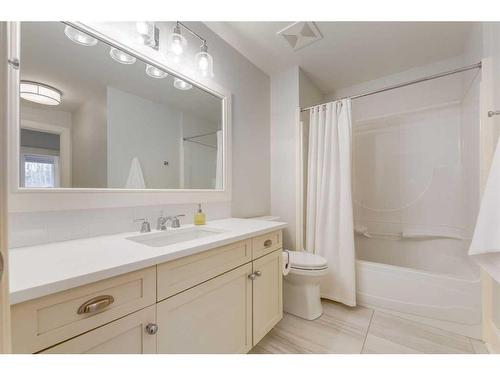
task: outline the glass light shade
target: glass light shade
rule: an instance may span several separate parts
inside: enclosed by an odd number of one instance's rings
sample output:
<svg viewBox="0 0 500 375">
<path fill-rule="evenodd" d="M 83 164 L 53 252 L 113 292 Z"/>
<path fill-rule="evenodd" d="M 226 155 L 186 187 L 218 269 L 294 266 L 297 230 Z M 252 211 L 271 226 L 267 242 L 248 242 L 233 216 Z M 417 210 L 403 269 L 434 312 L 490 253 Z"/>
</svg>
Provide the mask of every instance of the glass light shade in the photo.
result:
<svg viewBox="0 0 500 375">
<path fill-rule="evenodd" d="M 201 51 L 196 54 L 195 57 L 196 66 L 199 72 L 202 77 L 212 78 L 214 76 L 213 69 L 213 59 L 211 55 L 209 53 L 205 51 Z"/>
<path fill-rule="evenodd" d="M 179 33 L 175 32 L 170 35 L 168 39 L 167 44 L 168 53 L 171 54 L 176 61 L 179 61 L 182 56 L 184 52 L 184 50 L 187 44 L 187 43 L 186 39 Z"/>
<path fill-rule="evenodd" d="M 148 64 L 146 67 L 146 74 L 151 77 L 154 78 L 160 79 L 164 78 L 168 76 L 168 73 L 165 72 L 153 66 Z"/>
<path fill-rule="evenodd" d="M 144 35 L 150 35 L 150 34 L 152 31 L 154 26 L 153 22 L 141 21 L 137 22 L 136 23 L 136 29 L 139 34 Z"/>
<path fill-rule="evenodd" d="M 192 88 L 192 85 L 178 78 L 175 78 L 174 81 L 174 87 L 180 90 L 188 90 Z"/>
<path fill-rule="evenodd" d="M 48 105 L 60 105 L 62 97 L 62 92 L 55 88 L 41 83 L 29 81 L 20 81 L 20 97 L 26 100 L 41 104 Z"/>
<path fill-rule="evenodd" d="M 154 37 L 155 31 L 154 32 L 155 27 L 154 22 L 150 22 L 142 21 L 140 22 L 136 22 L 136 29 L 139 34 L 140 34 L 139 41 L 141 43 L 145 45 L 150 45 L 155 43 L 155 35 Z"/>
<path fill-rule="evenodd" d="M 67 37 L 74 42 L 81 45 L 86 46 L 93 46 L 97 44 L 98 40 L 74 28 L 70 26 L 66 26 L 64 32 Z"/>
<path fill-rule="evenodd" d="M 136 62 L 136 58 L 116 48 L 112 47 L 111 48 L 109 53 L 112 58 L 116 61 L 123 64 L 133 64 Z"/>
</svg>

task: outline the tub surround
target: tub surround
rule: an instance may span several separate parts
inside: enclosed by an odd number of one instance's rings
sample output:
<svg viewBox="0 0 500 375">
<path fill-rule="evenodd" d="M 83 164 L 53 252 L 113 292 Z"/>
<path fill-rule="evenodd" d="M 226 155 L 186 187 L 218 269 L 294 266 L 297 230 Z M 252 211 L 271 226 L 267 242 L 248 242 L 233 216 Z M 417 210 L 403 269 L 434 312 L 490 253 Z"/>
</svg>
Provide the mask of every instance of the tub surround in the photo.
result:
<svg viewBox="0 0 500 375">
<path fill-rule="evenodd" d="M 15 304 L 126 273 L 198 253 L 217 247 L 284 228 L 286 223 L 230 218 L 216 221 L 208 221 L 206 227 L 224 231 L 220 234 L 161 247 L 151 247 L 126 239 L 138 235 L 139 231 L 52 243 L 15 249 L 10 252 L 10 303 Z M 181 228 L 193 227 L 186 225 Z"/>
</svg>

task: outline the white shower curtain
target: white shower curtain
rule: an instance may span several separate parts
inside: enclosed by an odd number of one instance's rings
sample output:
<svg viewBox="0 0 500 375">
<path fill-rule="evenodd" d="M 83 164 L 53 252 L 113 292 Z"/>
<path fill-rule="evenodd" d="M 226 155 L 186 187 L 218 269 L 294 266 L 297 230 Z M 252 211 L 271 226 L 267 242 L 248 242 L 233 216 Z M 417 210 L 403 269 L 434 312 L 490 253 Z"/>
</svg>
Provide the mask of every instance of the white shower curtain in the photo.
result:
<svg viewBox="0 0 500 375">
<path fill-rule="evenodd" d="M 321 287 L 322 297 L 340 302 L 350 306 L 356 306 L 355 263 L 351 182 L 351 144 L 352 132 L 350 99 L 345 99 L 322 106 L 317 106 L 310 110 L 307 197 L 306 232 L 306 250 L 326 258 L 328 262 L 329 273 L 323 280 Z"/>
</svg>

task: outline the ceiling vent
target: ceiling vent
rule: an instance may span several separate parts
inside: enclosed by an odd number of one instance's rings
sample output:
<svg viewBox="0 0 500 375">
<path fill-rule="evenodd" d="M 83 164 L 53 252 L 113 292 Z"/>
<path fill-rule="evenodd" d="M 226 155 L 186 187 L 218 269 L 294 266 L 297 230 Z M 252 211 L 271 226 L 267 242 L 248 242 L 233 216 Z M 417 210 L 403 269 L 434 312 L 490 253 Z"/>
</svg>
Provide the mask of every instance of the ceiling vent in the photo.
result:
<svg viewBox="0 0 500 375">
<path fill-rule="evenodd" d="M 313 43 L 319 40 L 323 37 L 318 28 L 314 22 L 308 22 L 300 21 L 302 22 L 297 22 L 290 25 L 278 32 L 277 34 L 282 36 L 294 51 L 296 51 Z"/>
</svg>

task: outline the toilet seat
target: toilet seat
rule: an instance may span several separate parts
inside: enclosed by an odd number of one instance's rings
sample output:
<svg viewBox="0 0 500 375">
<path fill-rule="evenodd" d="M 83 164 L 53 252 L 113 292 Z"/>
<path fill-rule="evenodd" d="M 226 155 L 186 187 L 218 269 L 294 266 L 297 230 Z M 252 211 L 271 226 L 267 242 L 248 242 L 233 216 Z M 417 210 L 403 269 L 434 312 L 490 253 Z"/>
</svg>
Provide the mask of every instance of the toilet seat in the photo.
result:
<svg viewBox="0 0 500 375">
<path fill-rule="evenodd" d="M 290 266 L 292 269 L 310 271 L 319 270 L 323 270 L 327 269 L 327 261 L 323 257 L 308 252 L 302 251 L 289 251 L 290 259 Z"/>
</svg>

